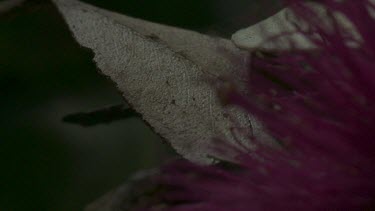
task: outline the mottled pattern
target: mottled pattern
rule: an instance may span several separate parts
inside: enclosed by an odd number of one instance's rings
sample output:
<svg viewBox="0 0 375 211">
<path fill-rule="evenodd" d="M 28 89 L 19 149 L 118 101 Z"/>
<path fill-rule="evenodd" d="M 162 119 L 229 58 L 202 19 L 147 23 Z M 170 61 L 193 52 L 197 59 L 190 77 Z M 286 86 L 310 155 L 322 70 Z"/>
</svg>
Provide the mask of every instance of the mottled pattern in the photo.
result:
<svg viewBox="0 0 375 211">
<path fill-rule="evenodd" d="M 129 104 L 142 115 L 143 119 L 159 134 L 168 140 L 178 153 L 193 161 L 203 163 L 210 163 L 211 159 L 206 155 L 217 156 L 211 153 L 210 138 L 216 136 L 223 136 L 230 140 L 234 139 L 230 130 L 232 123 L 225 114 L 227 111 L 220 104 L 211 81 L 215 80 L 220 75 L 232 75 L 240 78 L 239 74 L 233 74 L 242 63 L 233 63 L 231 58 L 241 60 L 247 54 L 235 47 L 229 40 L 214 38 L 194 32 L 152 23 L 106 11 L 75 0 L 54 0 L 77 40 L 82 46 L 92 49 L 95 54 L 94 59 L 101 72 L 115 82 L 117 86 Z M 232 108 L 229 115 L 239 121 L 242 126 L 250 126 L 250 117 L 237 109 Z M 255 133 L 264 136 L 262 131 L 256 129 Z"/>
</svg>

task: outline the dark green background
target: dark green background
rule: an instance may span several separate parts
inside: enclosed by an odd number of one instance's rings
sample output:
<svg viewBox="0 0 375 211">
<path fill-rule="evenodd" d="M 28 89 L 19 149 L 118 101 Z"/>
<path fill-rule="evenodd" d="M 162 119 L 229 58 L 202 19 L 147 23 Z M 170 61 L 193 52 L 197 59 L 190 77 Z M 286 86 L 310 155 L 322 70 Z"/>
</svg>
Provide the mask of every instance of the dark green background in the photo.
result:
<svg viewBox="0 0 375 211">
<path fill-rule="evenodd" d="M 88 203 L 125 180 L 132 172 L 160 165 L 170 148 L 139 119 L 135 118 L 120 121 L 107 125 L 101 125 L 87 128 L 63 123 L 60 119 L 68 114 L 83 111 L 89 111 L 110 105 L 122 103 L 122 99 L 110 81 L 98 74 L 95 66 L 91 61 L 93 55 L 89 51 L 79 47 L 73 39 L 58 12 L 49 1 L 30 0 L 22 6 L 0 16 L 0 201 L 0 211 L 27 210 L 81 210 Z M 105 8 L 145 19 L 191 29 L 214 35 L 227 36 L 240 28 L 251 24 L 274 12 L 279 6 L 270 0 L 240 0 L 234 1 L 220 0 L 109 0 L 101 1 L 97 0 L 89 2 Z"/>
</svg>

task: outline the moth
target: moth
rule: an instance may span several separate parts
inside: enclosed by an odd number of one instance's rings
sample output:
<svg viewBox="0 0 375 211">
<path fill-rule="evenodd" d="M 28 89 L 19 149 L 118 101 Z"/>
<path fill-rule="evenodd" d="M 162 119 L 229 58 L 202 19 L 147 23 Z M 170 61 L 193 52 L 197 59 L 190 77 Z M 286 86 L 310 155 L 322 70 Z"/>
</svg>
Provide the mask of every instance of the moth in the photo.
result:
<svg viewBox="0 0 375 211">
<path fill-rule="evenodd" d="M 192 31 L 150 22 L 105 10 L 76 0 L 53 0 L 64 18 L 77 42 L 83 47 L 91 49 L 94 53 L 94 60 L 101 73 L 109 78 L 121 92 L 124 98 L 133 109 L 140 113 L 142 117 L 154 130 L 168 141 L 179 154 L 192 161 L 207 164 L 212 162 L 211 157 L 218 157 L 213 150 L 211 139 L 217 137 L 235 144 L 247 139 L 238 136 L 233 129 L 252 128 L 252 135 L 262 140 L 266 143 L 273 143 L 272 139 L 262 128 L 261 124 L 253 117 L 246 114 L 239 109 L 222 105 L 217 95 L 214 83 L 220 77 L 229 75 L 235 77 L 235 81 L 241 81 L 244 76 L 249 55 L 252 51 L 261 50 L 272 52 L 291 49 L 310 50 L 316 47 L 297 33 L 296 27 L 304 27 L 304 23 L 295 18 L 290 9 L 286 8 L 273 16 L 252 26 L 234 33 L 231 40 L 217 37 L 213 37 Z M 327 19 L 325 10 L 317 4 L 311 3 L 322 18 Z M 275 36 L 286 32 L 290 35 L 280 40 L 271 39 Z M 349 28 L 353 27 L 343 19 L 342 24 Z M 335 14 L 339 19 L 341 14 Z"/>
<path fill-rule="evenodd" d="M 316 48 L 296 34 L 288 38 L 294 45 L 288 45 L 284 43 L 277 45 L 267 41 L 275 35 L 281 33 L 294 33 L 298 20 L 293 20 L 288 8 L 265 20 L 246 29 L 240 30 L 233 35 L 231 40 L 210 36 L 187 30 L 150 22 L 105 10 L 76 0 L 53 0 L 67 23 L 74 37 L 81 46 L 91 49 L 95 53 L 94 60 L 101 73 L 113 81 L 131 107 L 139 113 L 142 117 L 153 129 L 167 140 L 179 154 L 192 161 L 203 164 L 212 164 L 212 157 L 220 157 L 213 152 L 211 138 L 218 137 L 235 144 L 242 141 L 241 135 L 234 133 L 232 129 L 247 128 L 251 127 L 253 135 L 266 143 L 275 143 L 255 118 L 246 114 L 237 108 L 223 106 L 220 102 L 213 81 L 218 81 L 220 76 L 230 75 L 239 79 L 244 78 L 242 70 L 246 67 L 250 52 L 257 50 L 272 51 L 288 50 L 292 48 L 306 50 Z M 106 208 L 96 205 L 90 206 L 90 210 L 113 210 L 114 203 L 113 199 L 121 197 L 120 193 L 111 193 L 98 202 Z M 324 8 L 317 8 L 324 13 Z M 231 159 L 231 157 L 225 157 L 221 159 Z"/>
</svg>

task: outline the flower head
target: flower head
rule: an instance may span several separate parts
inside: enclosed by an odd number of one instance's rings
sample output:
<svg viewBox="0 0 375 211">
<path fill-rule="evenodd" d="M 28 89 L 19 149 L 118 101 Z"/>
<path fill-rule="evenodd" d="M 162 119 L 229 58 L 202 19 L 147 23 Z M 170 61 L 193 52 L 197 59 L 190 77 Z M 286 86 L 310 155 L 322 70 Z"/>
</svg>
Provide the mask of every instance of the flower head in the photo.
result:
<svg viewBox="0 0 375 211">
<path fill-rule="evenodd" d="M 330 24 L 324 24 L 307 4 L 294 1 L 292 6 L 294 13 L 309 25 L 299 31 L 318 48 L 313 51 L 298 51 L 280 52 L 276 55 L 254 53 L 251 61 L 247 92 L 233 91 L 227 92 L 227 100 L 257 117 L 265 126 L 267 130 L 282 146 L 281 150 L 262 145 L 260 140 L 252 138 L 248 141 L 258 145 L 255 150 L 245 152 L 228 143 L 220 142 L 218 148 L 237 152 L 237 162 L 226 165 L 202 166 L 184 162 L 179 162 L 167 166 L 161 180 L 168 188 L 163 200 L 173 205 L 170 210 L 188 211 L 193 210 L 217 211 L 276 210 L 362 210 L 375 208 L 375 188 L 375 152 L 375 73 L 375 20 L 371 12 L 375 7 L 369 0 L 349 0 L 345 1 L 325 0 L 320 2 L 327 10 L 326 17 Z M 355 26 L 356 33 L 349 31 L 341 25 L 336 14 L 343 16 Z"/>
</svg>

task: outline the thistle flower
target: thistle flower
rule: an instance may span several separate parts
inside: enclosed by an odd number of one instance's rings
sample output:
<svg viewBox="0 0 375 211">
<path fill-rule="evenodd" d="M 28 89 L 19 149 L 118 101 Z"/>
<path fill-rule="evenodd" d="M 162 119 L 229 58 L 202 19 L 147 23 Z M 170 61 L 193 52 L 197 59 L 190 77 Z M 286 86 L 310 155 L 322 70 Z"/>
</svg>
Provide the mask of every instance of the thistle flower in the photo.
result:
<svg viewBox="0 0 375 211">
<path fill-rule="evenodd" d="M 207 211 L 282 210 L 367 210 L 375 208 L 375 165 L 375 126 L 375 82 L 375 21 L 371 13 L 375 5 L 367 0 L 349 0 L 345 1 L 325 0 L 320 2 L 327 10 L 328 25 L 323 23 L 308 5 L 294 1 L 292 6 L 296 15 L 309 25 L 299 31 L 317 47 L 315 52 L 299 51 L 280 52 L 276 56 L 254 53 L 251 61 L 247 92 L 231 91 L 227 93 L 227 100 L 256 116 L 262 122 L 272 136 L 282 144 L 282 150 L 260 145 L 261 141 L 249 136 L 249 142 L 257 144 L 256 150 L 245 150 L 221 140 L 217 145 L 218 151 L 236 153 L 237 162 L 227 165 L 201 166 L 185 162 L 178 162 L 165 167 L 161 182 L 168 187 L 163 199 L 173 205 L 168 208 L 177 211 L 203 210 Z M 336 14 L 341 14 L 355 26 L 356 33 L 347 30 L 339 24 Z"/>
</svg>

